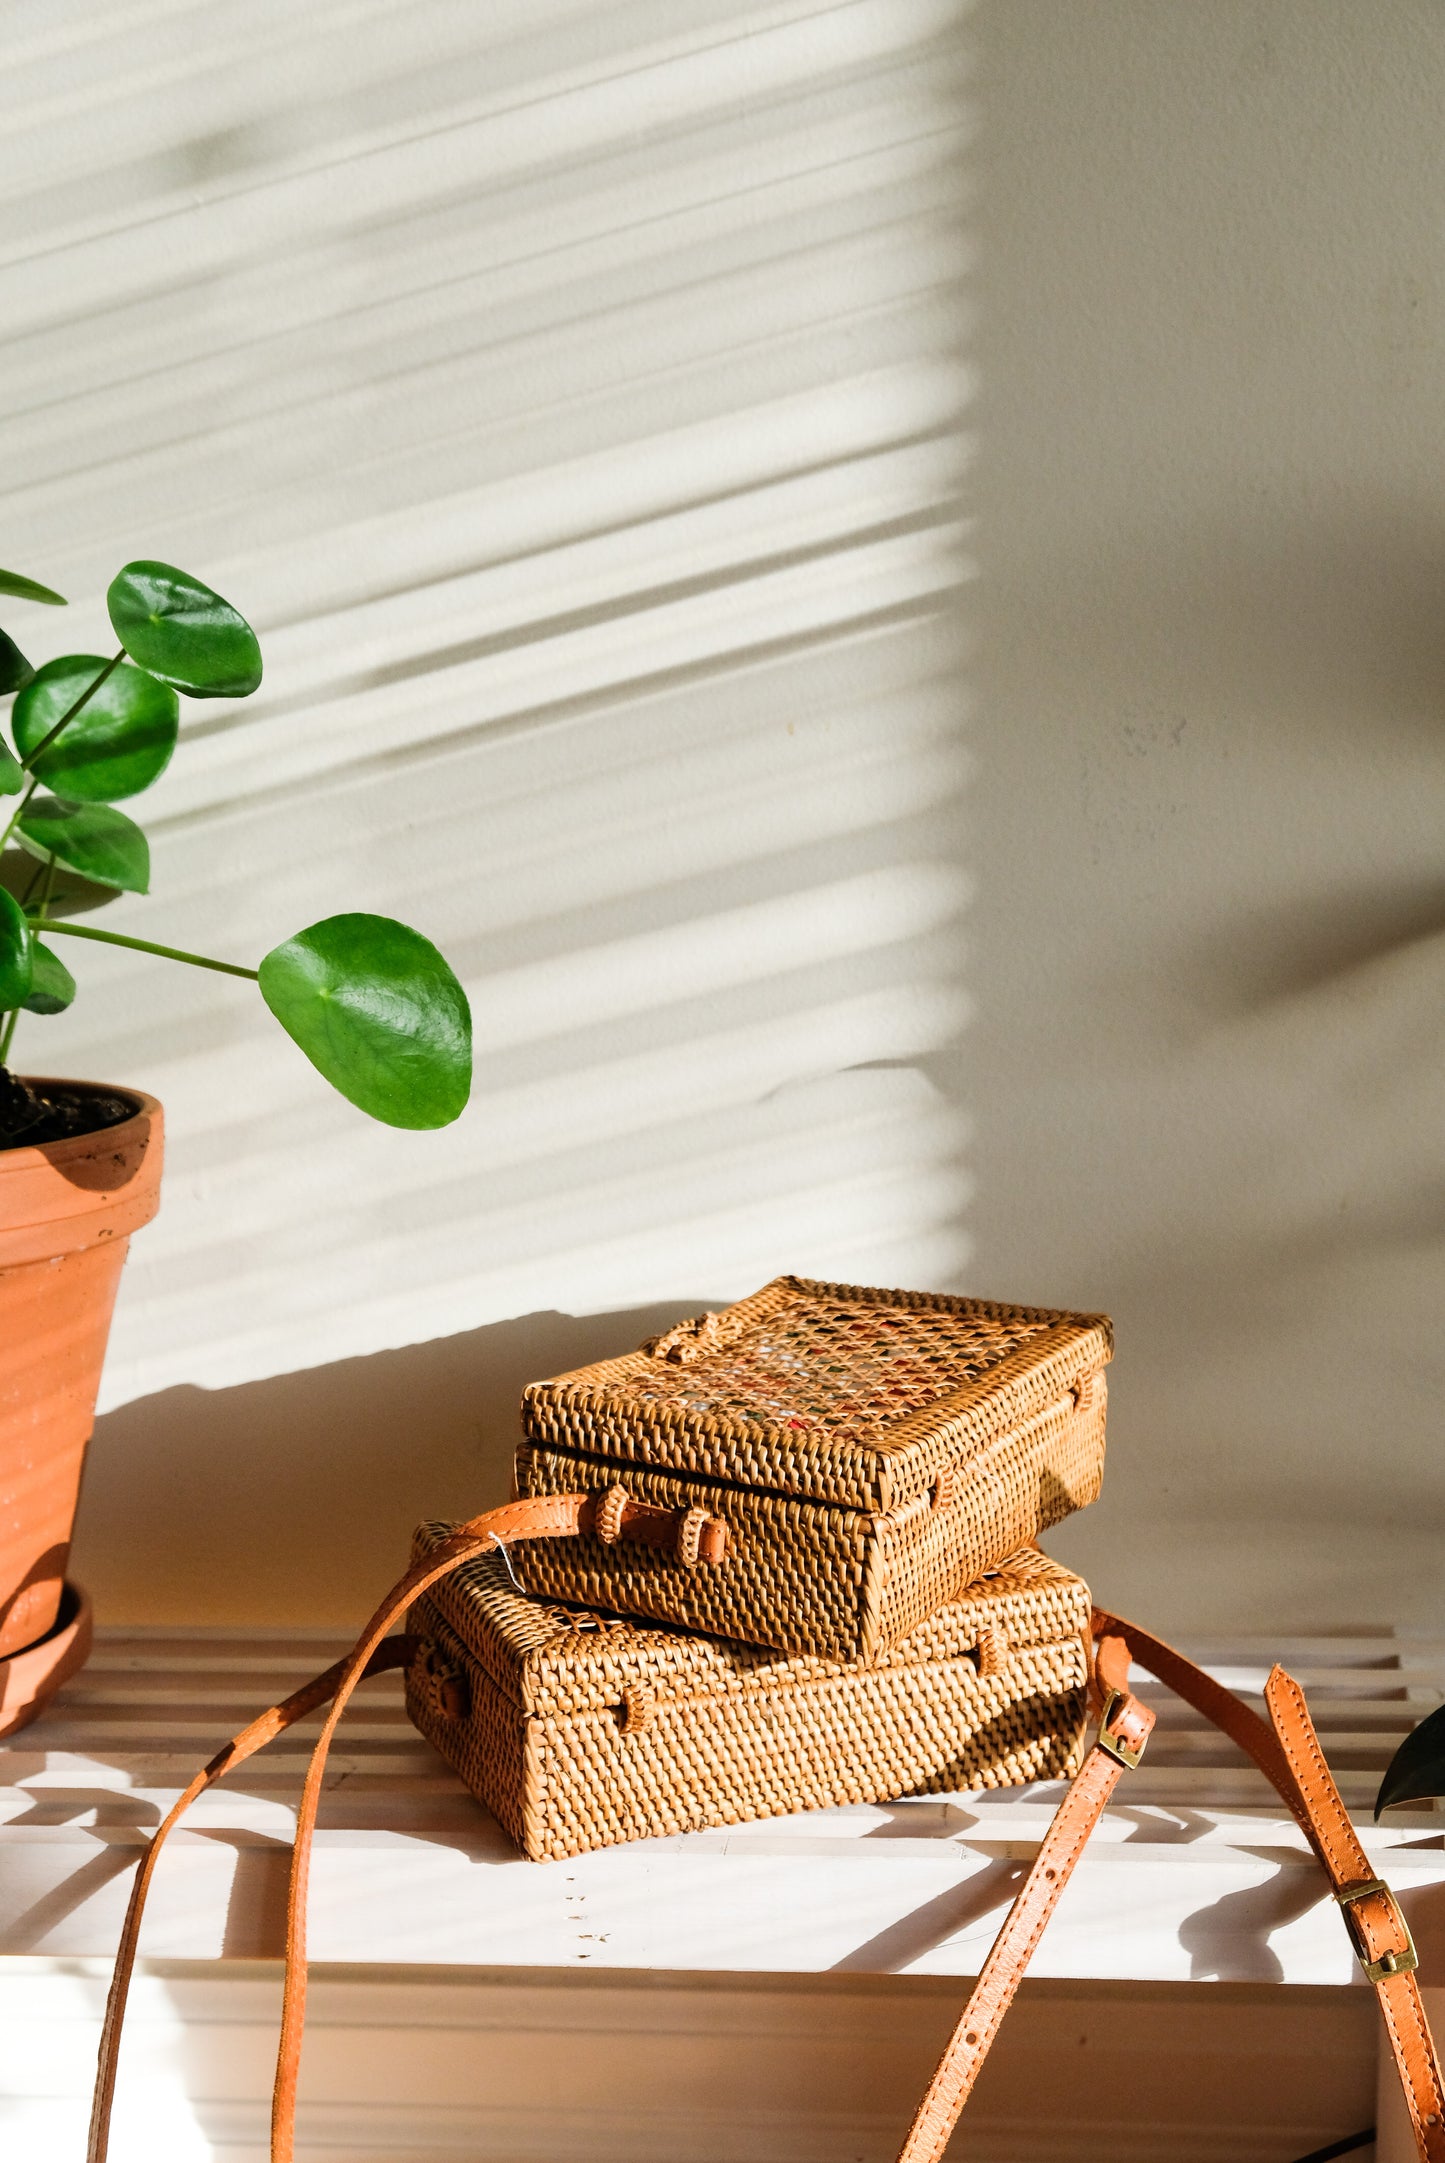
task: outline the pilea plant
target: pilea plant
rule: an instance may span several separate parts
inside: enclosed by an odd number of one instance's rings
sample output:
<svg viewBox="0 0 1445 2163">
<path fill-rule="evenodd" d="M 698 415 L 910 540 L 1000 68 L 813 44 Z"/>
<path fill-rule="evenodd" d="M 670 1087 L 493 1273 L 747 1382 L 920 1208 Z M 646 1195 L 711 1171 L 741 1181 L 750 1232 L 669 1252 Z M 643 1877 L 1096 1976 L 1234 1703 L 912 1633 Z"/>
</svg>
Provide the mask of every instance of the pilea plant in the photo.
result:
<svg viewBox="0 0 1445 2163">
<path fill-rule="evenodd" d="M 390 918 L 358 912 L 327 917 L 276 946 L 254 967 L 67 920 L 77 892 L 147 893 L 150 880 L 149 846 L 140 827 L 115 805 L 147 789 L 166 769 L 178 740 L 180 698 L 246 698 L 261 684 L 262 664 L 257 636 L 236 609 L 200 581 L 166 564 L 141 559 L 125 565 L 107 589 L 108 614 L 120 649 L 111 656 L 67 655 L 34 668 L 0 630 L 0 694 L 14 693 L 10 743 L 0 733 L 0 850 L 17 844 L 24 876 L 8 876 L 16 857 L 6 857 L 0 895 L 0 1148 L 54 1135 L 65 1126 L 65 1110 L 9 1073 L 10 1048 L 20 1014 L 54 1015 L 72 1004 L 77 984 L 50 939 L 82 939 L 142 952 L 254 982 L 271 1013 L 330 1084 L 366 1114 L 400 1128 L 435 1128 L 456 1119 L 468 1099 L 471 1074 L 471 1021 L 465 992 L 443 957 L 422 934 Z M 0 570 L 0 596 L 63 607 L 64 597 L 31 579 Z"/>
</svg>

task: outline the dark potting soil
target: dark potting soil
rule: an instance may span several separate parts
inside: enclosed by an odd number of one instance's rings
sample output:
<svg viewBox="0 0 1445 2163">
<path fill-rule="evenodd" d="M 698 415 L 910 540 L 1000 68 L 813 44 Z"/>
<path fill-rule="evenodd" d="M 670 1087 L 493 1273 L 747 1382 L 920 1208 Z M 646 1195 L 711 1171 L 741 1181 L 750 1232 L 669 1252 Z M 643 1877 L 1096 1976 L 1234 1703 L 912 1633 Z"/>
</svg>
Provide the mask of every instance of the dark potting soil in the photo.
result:
<svg viewBox="0 0 1445 2163">
<path fill-rule="evenodd" d="M 103 1130 L 133 1117 L 137 1108 L 134 1099 L 114 1090 L 70 1088 L 63 1085 L 32 1086 L 0 1066 L 0 1150 L 48 1144 Z"/>
</svg>

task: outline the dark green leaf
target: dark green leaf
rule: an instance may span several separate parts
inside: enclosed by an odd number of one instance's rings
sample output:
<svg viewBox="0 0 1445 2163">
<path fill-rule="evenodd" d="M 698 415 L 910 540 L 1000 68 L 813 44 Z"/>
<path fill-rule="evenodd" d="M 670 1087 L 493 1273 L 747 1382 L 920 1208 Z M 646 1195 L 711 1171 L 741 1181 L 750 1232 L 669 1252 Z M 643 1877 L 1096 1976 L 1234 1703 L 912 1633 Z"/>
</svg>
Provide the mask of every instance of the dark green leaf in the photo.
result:
<svg viewBox="0 0 1445 2163">
<path fill-rule="evenodd" d="M 1445 1796 L 1445 1705 L 1417 1725 L 1395 1752 L 1386 1771 L 1375 1804 L 1374 1815 L 1377 1821 L 1384 1809 L 1401 1803 Z"/>
<path fill-rule="evenodd" d="M 0 695 L 7 695 L 20 689 L 34 673 L 32 666 L 7 634 L 0 630 Z"/>
<path fill-rule="evenodd" d="M 62 961 L 40 940 L 32 937 L 32 955 L 33 967 L 31 989 L 23 1004 L 27 1011 L 44 1015 L 51 1015 L 65 1010 L 74 1000 L 77 988 L 73 977 Z"/>
<path fill-rule="evenodd" d="M 27 777 L 19 762 L 6 744 L 0 739 L 0 796 L 17 794 L 24 788 Z"/>
<path fill-rule="evenodd" d="M 395 1127 L 438 1128 L 457 1118 L 468 1100 L 471 1076 L 471 1019 L 465 992 L 439 951 L 416 931 L 385 917 L 355 913 L 333 916 L 307 928 L 269 953 L 260 964 L 260 989 L 272 1012 L 326 1079 L 364 1112 Z"/>
<path fill-rule="evenodd" d="M 148 672 L 192 697 L 244 697 L 255 691 L 262 678 L 261 654 L 255 634 L 236 610 L 211 589 L 177 568 L 141 559 L 126 566 L 111 583 L 107 598 L 112 625 L 125 651 Z"/>
<path fill-rule="evenodd" d="M 65 598 L 46 586 L 18 574 L 0 570 L 0 594 L 52 605 L 67 605 Z"/>
<path fill-rule="evenodd" d="M 33 853 L 43 856 L 53 853 L 62 866 L 100 884 L 140 893 L 149 891 L 149 851 L 144 833 L 124 814 L 106 805 L 71 806 L 51 797 L 34 797 L 16 827 L 17 838 Z"/>
<path fill-rule="evenodd" d="M 0 1011 L 6 1011 L 22 1006 L 29 996 L 32 980 L 32 935 L 23 911 L 9 894 L 0 889 Z"/>
<path fill-rule="evenodd" d="M 144 670 L 122 662 L 67 725 L 48 750 L 34 760 L 32 771 L 69 802 L 110 802 L 135 795 L 153 783 L 168 764 L 178 736 L 179 703 L 174 690 Z M 33 758 L 39 745 L 107 665 L 106 657 L 67 656 L 44 664 L 17 697 L 11 718 L 15 741 L 23 757 Z"/>
</svg>

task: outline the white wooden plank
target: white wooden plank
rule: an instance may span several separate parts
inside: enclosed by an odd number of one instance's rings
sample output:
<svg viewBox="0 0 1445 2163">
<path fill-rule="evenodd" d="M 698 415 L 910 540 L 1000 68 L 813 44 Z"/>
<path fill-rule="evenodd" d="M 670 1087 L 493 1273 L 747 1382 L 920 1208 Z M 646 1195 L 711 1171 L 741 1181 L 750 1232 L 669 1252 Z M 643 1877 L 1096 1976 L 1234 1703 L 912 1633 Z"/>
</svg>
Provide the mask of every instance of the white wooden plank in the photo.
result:
<svg viewBox="0 0 1445 2163">
<path fill-rule="evenodd" d="M 990 1841 L 986 1828 L 952 1841 L 699 1838 L 693 1847 L 648 1842 L 554 1866 L 523 1866 L 480 1812 L 467 1832 L 451 1826 L 408 1836 L 377 1826 L 322 1832 L 312 1867 L 310 1942 L 317 1959 L 419 1963 L 485 1961 L 497 1965 L 736 1971 L 976 1974 L 1033 1849 L 1029 1841 Z M 1356 1962 L 1315 1863 L 1282 1836 L 1240 1844 L 1103 1842 L 1081 1862 L 1035 1958 L 1039 1976 L 1172 1982 L 1202 1979 L 1352 1985 Z M 198 1958 L 278 1951 L 289 1866 L 286 1836 L 216 1826 L 175 1844 L 151 1898 L 146 1942 L 155 1953 Z M 84 1956 L 113 1947 L 141 1837 L 134 1831 L 21 1828 L 5 1834 L 4 1949 Z M 1377 1857 L 1409 1911 L 1445 1884 L 1445 1857 L 1395 1845 Z"/>
<path fill-rule="evenodd" d="M 316 1861 L 314 1943 L 320 1958 L 727 1969 L 972 1972 L 1059 1796 L 1058 1786 L 829 1811 L 638 1845 L 548 1868 L 524 1864 L 407 1721 L 395 1674 L 369 1684 L 335 1755 Z M 150 1630 L 102 1632 L 97 1665 L 0 1756 L 0 1949 L 87 1956 L 113 1943 L 138 1846 L 197 1763 L 231 1730 L 340 1649 L 333 1632 Z M 1353 1958 L 1302 1839 L 1260 1776 L 1165 1692 L 1153 1691 L 1162 1719 L 1143 1766 L 1128 1778 L 1047 1934 L 1039 1959 L 1043 1976 L 1184 1979 L 1201 1974 L 1347 1985 Z M 296 1793 L 309 1750 L 306 1733 L 286 1738 L 205 1799 L 160 1876 L 150 1943 L 182 1956 L 274 1949 Z M 1296 1640 L 1291 1654 L 1302 1673 L 1334 1680 L 1347 1695 L 1316 1697 L 1321 1732 L 1349 1807 L 1366 1816 L 1387 1754 L 1411 1713 L 1399 1690 L 1396 1639 Z M 1445 1878 L 1439 1817 L 1421 1812 L 1363 1828 L 1368 1853 L 1415 1903 Z M 1247 1689 L 1262 1686 L 1263 1670 L 1240 1664 L 1236 1643 L 1214 1670 Z"/>
<path fill-rule="evenodd" d="M 957 1986 L 928 1978 L 551 1976 L 481 1969 L 416 1971 L 323 1967 L 313 1970 L 299 2128 L 306 2156 L 393 2163 L 434 2156 L 472 2163 L 854 2163 L 887 2163 L 957 2010 Z M 955 2148 L 993 2163 L 1156 2163 L 1164 2152 L 1184 2163 L 1278 2163 L 1371 2121 L 1374 2011 L 1364 1992 L 1217 1986 L 1157 1990 L 1065 1984 L 1024 1985 Z M 280 1997 L 274 1966 L 241 1959 L 221 1965 L 145 1961 L 136 1986 L 118 2097 L 116 2163 L 264 2163 L 266 2098 Z M 98 1963 L 27 1960 L 0 1961 L 0 2125 L 18 2152 L 78 2163 L 105 1974 Z"/>
</svg>

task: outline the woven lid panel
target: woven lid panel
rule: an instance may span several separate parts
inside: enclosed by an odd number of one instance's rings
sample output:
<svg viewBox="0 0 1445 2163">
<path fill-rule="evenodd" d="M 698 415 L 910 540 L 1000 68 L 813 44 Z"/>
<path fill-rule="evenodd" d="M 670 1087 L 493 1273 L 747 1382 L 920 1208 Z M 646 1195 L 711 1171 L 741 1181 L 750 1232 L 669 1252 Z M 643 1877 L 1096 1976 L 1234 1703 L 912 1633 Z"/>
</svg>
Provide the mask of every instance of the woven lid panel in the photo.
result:
<svg viewBox="0 0 1445 2163">
<path fill-rule="evenodd" d="M 558 1715 L 615 1705 L 629 1687 L 646 1686 L 658 1700 L 698 1699 L 785 1682 L 790 1684 L 843 1673 L 852 1664 L 819 1656 L 782 1654 L 657 1623 L 632 1620 L 562 1606 L 516 1591 L 501 1555 L 489 1551 L 432 1586 L 427 1597 L 497 1685 L 531 1714 Z M 1087 1628 L 1091 1599 L 1082 1581 L 1033 1548 L 1006 1562 L 870 1665 L 884 1669 L 961 1658 L 987 1640 L 994 1650 L 1064 1643 Z M 419 1527 L 413 1538 L 413 1561 L 432 1551 L 457 1527 L 433 1520 Z"/>
<path fill-rule="evenodd" d="M 533 1439 L 587 1452 L 645 1459 L 776 1491 L 890 1507 L 923 1490 L 942 1464 L 1035 1413 L 1111 1356 L 1108 1319 L 950 1297 L 827 1284 L 788 1276 L 726 1310 L 682 1323 L 637 1351 L 528 1388 L 523 1401 L 523 1424 Z"/>
</svg>

